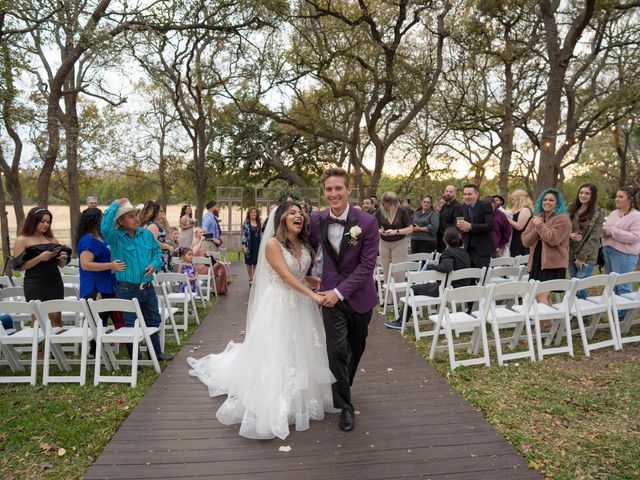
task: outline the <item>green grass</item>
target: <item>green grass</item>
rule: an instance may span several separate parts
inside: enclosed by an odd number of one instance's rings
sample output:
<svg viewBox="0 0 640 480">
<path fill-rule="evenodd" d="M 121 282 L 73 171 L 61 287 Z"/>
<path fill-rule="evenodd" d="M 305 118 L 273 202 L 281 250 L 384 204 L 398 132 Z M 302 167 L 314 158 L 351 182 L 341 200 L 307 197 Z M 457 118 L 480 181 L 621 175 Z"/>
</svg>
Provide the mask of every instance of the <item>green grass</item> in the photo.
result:
<svg viewBox="0 0 640 480">
<path fill-rule="evenodd" d="M 76 384 L 56 384 L 31 386 L 22 384 L 0 384 L 0 479 L 71 479 L 80 478 L 97 457 L 132 410 L 159 376 L 151 367 L 139 371 L 137 387 L 132 389 L 128 384 L 103 384 L 93 387 L 93 366 L 87 368 L 87 384 L 83 387 Z M 175 354 L 180 349 L 167 330 L 165 349 L 166 353 Z M 180 333 L 182 345 L 191 335 L 197 326 L 191 321 L 189 331 Z M 208 309 L 198 308 L 201 321 L 205 318 Z M 0 366 L 3 375 L 10 374 L 7 366 Z M 38 377 L 40 384 L 42 370 L 40 366 Z M 179 313 L 175 321 L 183 319 Z M 52 367 L 52 373 L 56 373 L 57 367 Z M 74 375 L 80 367 L 74 367 Z"/>
<path fill-rule="evenodd" d="M 640 479 L 640 344 L 627 344 L 622 351 L 617 352 L 610 348 L 594 351 L 591 357 L 583 356 L 579 336 L 574 336 L 575 357 L 556 355 L 545 358 L 543 362 L 532 363 L 527 360 L 511 361 L 500 368 L 492 351 L 491 366 L 460 367 L 451 373 L 447 351 L 439 351 L 431 363 L 469 403 L 480 410 L 485 418 L 512 443 L 517 450 L 529 461 L 530 466 L 551 479 Z M 427 359 L 431 340 L 416 342 L 410 328 L 406 336 Z M 455 352 L 463 359 L 467 353 Z"/>
</svg>

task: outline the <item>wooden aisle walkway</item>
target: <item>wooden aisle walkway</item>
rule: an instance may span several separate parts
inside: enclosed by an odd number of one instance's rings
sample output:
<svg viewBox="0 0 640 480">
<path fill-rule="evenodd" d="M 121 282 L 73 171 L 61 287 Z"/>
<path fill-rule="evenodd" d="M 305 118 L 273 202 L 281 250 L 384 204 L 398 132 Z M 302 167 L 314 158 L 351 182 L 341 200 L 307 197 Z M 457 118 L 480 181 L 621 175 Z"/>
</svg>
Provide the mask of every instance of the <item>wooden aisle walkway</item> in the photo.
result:
<svg viewBox="0 0 640 480">
<path fill-rule="evenodd" d="M 324 421 L 312 422 L 309 431 L 292 432 L 286 440 L 255 441 L 239 437 L 237 428 L 220 425 L 214 415 L 223 398 L 209 398 L 206 387 L 187 373 L 186 358 L 221 351 L 230 339 L 241 340 L 248 292 L 244 264 L 232 266 L 239 277 L 230 286 L 229 295 L 217 304 L 178 355 L 132 412 L 84 478 L 89 479 L 197 479 L 392 479 L 399 478 L 450 479 L 540 479 L 540 474 L 527 468 L 527 461 L 424 360 L 418 352 L 404 341 L 397 332 L 384 329 L 381 315 L 373 315 L 368 344 L 353 391 L 354 404 L 359 411 L 355 431 L 348 433 L 339 432 L 336 414 L 327 415 Z M 291 446 L 289 453 L 279 452 L 280 446 Z"/>
</svg>

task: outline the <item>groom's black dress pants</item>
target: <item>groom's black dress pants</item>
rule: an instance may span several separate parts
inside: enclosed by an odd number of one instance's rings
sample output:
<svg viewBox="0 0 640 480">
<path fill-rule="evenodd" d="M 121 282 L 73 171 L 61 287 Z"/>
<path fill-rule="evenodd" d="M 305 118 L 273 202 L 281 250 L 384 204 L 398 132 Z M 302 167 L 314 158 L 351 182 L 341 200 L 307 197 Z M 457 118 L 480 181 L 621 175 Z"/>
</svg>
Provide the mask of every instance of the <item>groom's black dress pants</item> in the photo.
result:
<svg viewBox="0 0 640 480">
<path fill-rule="evenodd" d="M 350 388 L 358 368 L 359 362 L 365 349 L 369 323 L 372 317 L 372 311 L 365 313 L 356 313 L 346 301 L 339 301 L 333 308 L 322 307 L 322 313 L 326 336 L 329 365 L 331 370 L 337 381 L 332 384 L 332 389 L 334 408 L 347 409 L 353 412 L 354 408 L 351 402 Z"/>
</svg>

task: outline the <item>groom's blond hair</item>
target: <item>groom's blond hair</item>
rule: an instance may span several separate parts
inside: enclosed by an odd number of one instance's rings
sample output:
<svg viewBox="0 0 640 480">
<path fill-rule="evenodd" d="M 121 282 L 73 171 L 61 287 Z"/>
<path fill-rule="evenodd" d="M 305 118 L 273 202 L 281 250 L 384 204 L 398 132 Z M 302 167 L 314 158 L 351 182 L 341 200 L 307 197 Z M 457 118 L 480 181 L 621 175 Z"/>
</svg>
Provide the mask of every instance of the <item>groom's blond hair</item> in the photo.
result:
<svg viewBox="0 0 640 480">
<path fill-rule="evenodd" d="M 321 182 L 324 186 L 326 180 L 331 177 L 340 177 L 344 178 L 345 183 L 345 187 L 348 187 L 350 180 L 349 175 L 345 169 L 338 167 L 333 167 L 326 169 L 323 173 L 320 178 Z"/>
</svg>

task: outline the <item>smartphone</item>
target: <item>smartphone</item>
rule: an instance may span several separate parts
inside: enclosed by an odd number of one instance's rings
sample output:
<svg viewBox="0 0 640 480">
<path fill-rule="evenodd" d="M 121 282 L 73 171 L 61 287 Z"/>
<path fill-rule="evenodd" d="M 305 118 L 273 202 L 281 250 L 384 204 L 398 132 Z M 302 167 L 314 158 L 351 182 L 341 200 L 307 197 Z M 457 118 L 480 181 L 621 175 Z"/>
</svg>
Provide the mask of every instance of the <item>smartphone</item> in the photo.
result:
<svg viewBox="0 0 640 480">
<path fill-rule="evenodd" d="M 55 247 L 49 251 L 53 252 L 58 253 L 62 250 L 62 246 L 60 245 L 56 247 Z"/>
</svg>

